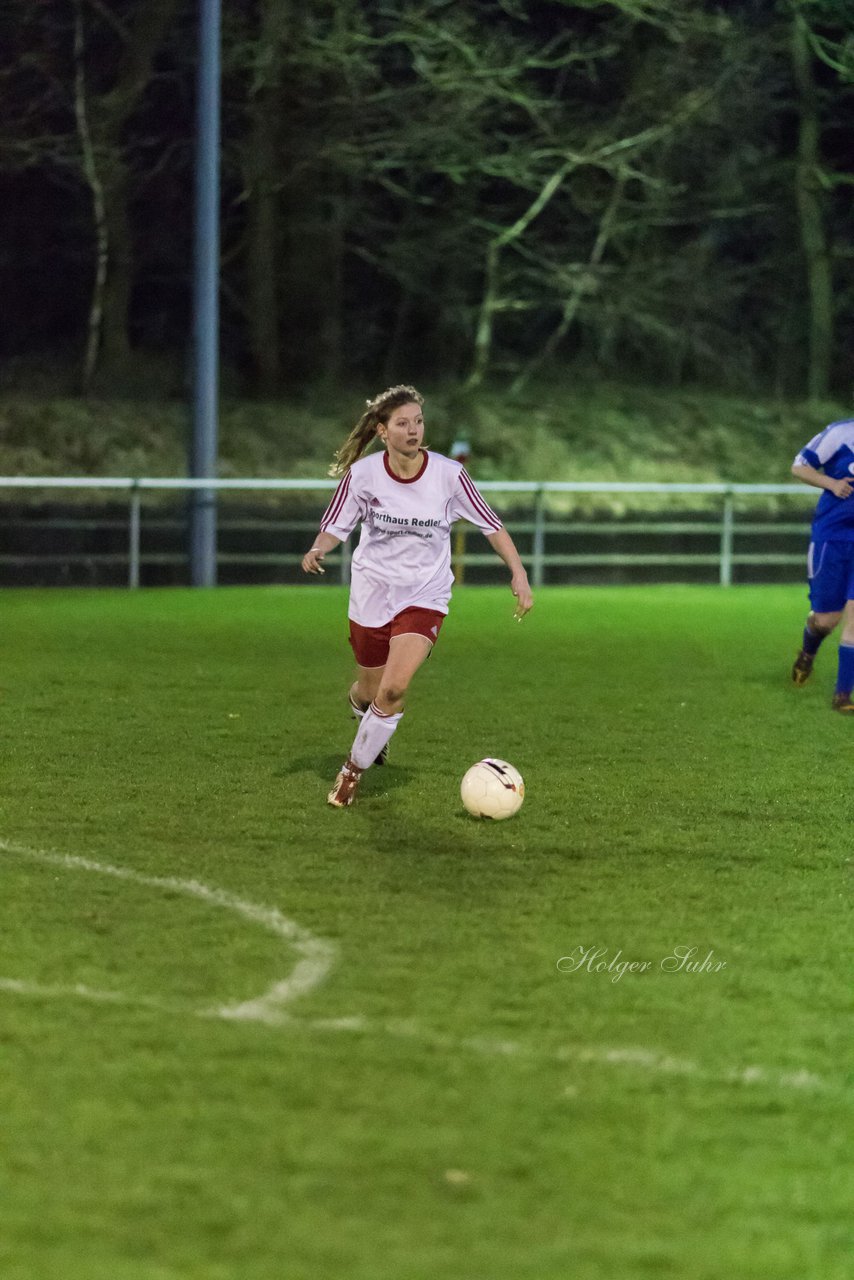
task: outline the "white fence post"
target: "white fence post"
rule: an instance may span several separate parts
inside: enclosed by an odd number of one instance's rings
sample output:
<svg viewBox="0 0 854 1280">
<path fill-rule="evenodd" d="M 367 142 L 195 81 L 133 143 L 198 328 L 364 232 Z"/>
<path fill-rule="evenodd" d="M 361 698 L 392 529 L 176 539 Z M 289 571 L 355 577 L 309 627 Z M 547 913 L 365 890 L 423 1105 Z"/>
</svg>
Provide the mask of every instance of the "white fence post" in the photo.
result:
<svg viewBox="0 0 854 1280">
<path fill-rule="evenodd" d="M 542 485 L 537 488 L 535 501 L 534 524 L 532 554 L 532 578 L 534 587 L 541 587 L 543 583 L 544 569 L 543 558 L 545 546 L 545 495 Z"/>
<path fill-rule="evenodd" d="M 734 500 L 731 492 L 727 492 L 724 501 L 721 531 L 720 558 L 720 575 L 719 579 L 721 587 L 728 587 L 732 585 L 733 550 L 734 534 Z"/>
<path fill-rule="evenodd" d="M 140 584 L 140 555 L 141 533 L 141 495 L 139 481 L 134 481 L 130 489 L 129 512 L 129 554 L 128 587 L 132 589 L 138 588 Z"/>
</svg>

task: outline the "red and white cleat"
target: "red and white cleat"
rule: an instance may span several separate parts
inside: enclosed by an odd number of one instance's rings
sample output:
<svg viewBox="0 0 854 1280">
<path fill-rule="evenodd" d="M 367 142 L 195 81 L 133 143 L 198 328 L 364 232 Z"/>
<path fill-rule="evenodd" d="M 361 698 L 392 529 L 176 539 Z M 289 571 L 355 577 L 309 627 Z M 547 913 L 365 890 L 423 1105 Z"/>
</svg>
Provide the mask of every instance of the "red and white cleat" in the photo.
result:
<svg viewBox="0 0 854 1280">
<path fill-rule="evenodd" d="M 349 759 L 342 767 L 327 798 L 327 803 L 334 807 L 347 807 L 351 805 L 355 796 L 362 774 L 362 770 L 358 769 Z"/>
</svg>

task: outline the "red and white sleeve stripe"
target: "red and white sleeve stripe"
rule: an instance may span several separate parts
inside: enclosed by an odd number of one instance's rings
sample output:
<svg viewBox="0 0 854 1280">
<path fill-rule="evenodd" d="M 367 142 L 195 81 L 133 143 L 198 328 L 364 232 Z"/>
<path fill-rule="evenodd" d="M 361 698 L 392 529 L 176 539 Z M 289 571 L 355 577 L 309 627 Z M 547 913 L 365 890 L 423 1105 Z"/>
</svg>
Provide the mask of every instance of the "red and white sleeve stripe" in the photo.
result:
<svg viewBox="0 0 854 1280">
<path fill-rule="evenodd" d="M 337 519 L 345 505 L 350 486 L 351 474 L 349 470 L 340 482 L 320 522 L 320 530 L 325 531 L 335 524 Z"/>
<path fill-rule="evenodd" d="M 496 532 L 502 528 L 502 524 L 495 512 L 491 509 L 477 489 L 464 467 L 460 469 L 460 480 L 463 494 L 468 503 L 479 518 L 477 522 L 481 527 L 485 527 L 491 532 Z"/>
</svg>

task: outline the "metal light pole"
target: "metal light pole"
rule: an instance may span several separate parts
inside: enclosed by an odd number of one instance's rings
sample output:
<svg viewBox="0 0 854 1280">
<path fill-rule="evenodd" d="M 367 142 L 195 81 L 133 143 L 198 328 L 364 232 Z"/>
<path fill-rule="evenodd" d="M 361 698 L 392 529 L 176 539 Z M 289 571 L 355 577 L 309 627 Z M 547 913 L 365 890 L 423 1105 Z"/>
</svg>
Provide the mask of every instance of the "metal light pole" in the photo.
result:
<svg viewBox="0 0 854 1280">
<path fill-rule="evenodd" d="M 219 256 L 220 55 L 221 0 L 200 0 L 199 59 L 197 82 L 197 144 L 195 182 L 194 279 L 193 304 L 193 428 L 188 472 L 192 478 L 215 478 L 217 473 L 218 371 L 219 311 L 218 304 Z M 190 571 L 192 586 L 215 586 L 217 576 L 216 531 L 216 490 L 204 489 L 193 490 L 190 497 Z"/>
</svg>

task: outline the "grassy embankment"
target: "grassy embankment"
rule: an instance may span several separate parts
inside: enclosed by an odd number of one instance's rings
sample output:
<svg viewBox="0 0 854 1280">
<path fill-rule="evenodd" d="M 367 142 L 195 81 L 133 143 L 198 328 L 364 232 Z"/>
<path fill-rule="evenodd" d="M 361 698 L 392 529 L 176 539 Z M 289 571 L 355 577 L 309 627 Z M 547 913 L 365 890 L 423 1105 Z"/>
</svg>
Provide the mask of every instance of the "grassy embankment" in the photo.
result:
<svg viewBox="0 0 854 1280">
<path fill-rule="evenodd" d="M 459 436 L 472 441 L 471 471 L 479 479 L 786 482 L 795 450 L 828 422 L 845 415 L 845 407 L 834 403 L 811 407 L 772 400 L 753 400 L 698 391 L 665 391 L 614 385 L 560 387 L 553 384 L 513 403 L 497 391 L 486 391 L 467 404 L 452 392 L 431 391 L 427 408 L 428 443 L 443 451 Z M 189 411 L 181 401 L 85 400 L 6 393 L 0 400 L 0 474 L 179 475 L 185 473 Z M 221 476 L 226 477 L 270 476 L 315 477 L 324 475 L 331 454 L 359 410 L 363 398 L 355 392 L 335 399 L 267 404 L 223 400 L 220 427 Z M 617 508 L 617 500 L 597 497 L 589 503 Z"/>
</svg>

